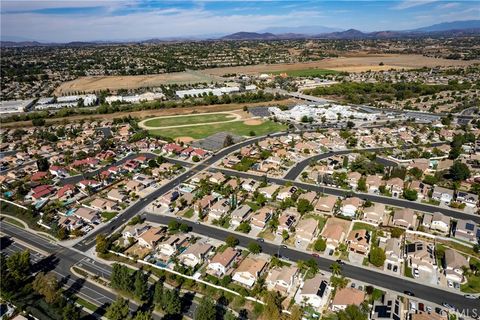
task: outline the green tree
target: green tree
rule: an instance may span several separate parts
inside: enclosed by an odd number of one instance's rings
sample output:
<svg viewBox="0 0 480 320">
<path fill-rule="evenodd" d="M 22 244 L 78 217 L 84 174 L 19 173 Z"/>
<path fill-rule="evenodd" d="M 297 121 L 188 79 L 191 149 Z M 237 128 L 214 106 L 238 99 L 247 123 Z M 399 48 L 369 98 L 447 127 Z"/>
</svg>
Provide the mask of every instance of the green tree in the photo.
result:
<svg viewBox="0 0 480 320">
<path fill-rule="evenodd" d="M 198 320 L 211 320 L 216 318 L 216 313 L 215 304 L 213 300 L 209 297 L 207 296 L 203 296 L 196 311 L 195 315 L 195 319 Z"/>
<path fill-rule="evenodd" d="M 233 236 L 231 235 L 229 235 L 225 240 L 226 245 L 233 248 L 234 247 L 239 244 L 239 240 Z"/>
<path fill-rule="evenodd" d="M 403 197 L 408 200 L 410 201 L 414 201 L 417 200 L 418 196 L 418 194 L 416 190 L 412 189 L 407 189 L 406 187 L 403 192 Z"/>
<path fill-rule="evenodd" d="M 62 312 L 62 316 L 63 320 L 79 320 L 80 318 L 80 310 L 72 303 L 68 303 L 63 307 Z"/>
<path fill-rule="evenodd" d="M 128 318 L 129 312 L 128 302 L 127 300 L 122 298 L 123 297 L 117 297 L 116 301 L 109 305 L 106 310 L 105 317 L 110 320 L 123 320 Z"/>
<path fill-rule="evenodd" d="M 355 305 L 348 305 L 345 310 L 342 310 L 337 313 L 337 316 L 338 320 L 367 320 L 368 316 L 359 306 Z"/>
<path fill-rule="evenodd" d="M 335 288 L 339 289 L 344 288 L 346 287 L 349 281 L 348 279 L 342 276 L 335 276 L 331 277 L 331 285 Z"/>
<path fill-rule="evenodd" d="M 59 301 L 60 296 L 59 291 L 60 288 L 57 280 L 55 276 L 51 273 L 45 274 L 41 272 L 36 275 L 34 280 L 32 284 L 32 287 L 35 291 L 44 296 L 45 301 L 49 304 L 53 304 Z"/>
<path fill-rule="evenodd" d="M 146 277 L 143 273 L 142 271 L 138 270 L 135 272 L 134 289 L 134 295 L 141 301 L 145 300 L 147 296 L 148 290 L 148 286 Z"/>
<path fill-rule="evenodd" d="M 180 226 L 180 224 L 175 220 L 171 220 L 168 224 L 168 229 L 169 231 L 174 232 L 178 230 Z"/>
<path fill-rule="evenodd" d="M 281 300 L 277 292 L 268 291 L 265 297 L 264 302 L 265 303 L 261 319 L 281 319 L 281 311 L 282 309 L 281 304 Z"/>
<path fill-rule="evenodd" d="M 306 199 L 299 199 L 297 203 L 297 210 L 301 215 L 305 214 L 305 213 L 313 210 L 313 205 Z"/>
<path fill-rule="evenodd" d="M 234 141 L 231 135 L 227 135 L 224 140 L 223 147 L 227 147 L 233 145 L 234 143 Z"/>
<path fill-rule="evenodd" d="M 132 319 L 133 320 L 149 320 L 153 319 L 152 316 L 151 312 L 147 311 L 138 311 Z"/>
<path fill-rule="evenodd" d="M 41 171 L 46 172 L 49 168 L 49 164 L 48 159 L 44 158 L 45 157 L 40 157 L 36 162 L 38 170 L 39 171 Z"/>
<path fill-rule="evenodd" d="M 330 265 L 330 269 L 334 275 L 339 275 L 341 272 L 341 266 L 338 262 L 334 262 Z"/>
<path fill-rule="evenodd" d="M 8 267 L 9 274 L 15 281 L 20 282 L 24 281 L 28 277 L 30 273 L 30 254 L 28 250 L 20 252 L 16 252 L 12 254 L 7 258 L 6 263 L 7 269 Z"/>
<path fill-rule="evenodd" d="M 394 238 L 399 238 L 403 235 L 404 231 L 403 229 L 395 227 L 391 231 L 391 236 Z"/>
<path fill-rule="evenodd" d="M 251 253 L 256 254 L 260 253 L 262 250 L 261 246 L 258 243 L 254 242 L 250 242 L 247 247 L 247 248 Z"/>
<path fill-rule="evenodd" d="M 362 192 L 367 192 L 367 188 L 366 179 L 365 177 L 361 177 L 358 182 L 357 187 L 358 190 Z"/>
<path fill-rule="evenodd" d="M 374 266 L 379 267 L 383 266 L 384 263 L 386 258 L 386 255 L 383 249 L 379 247 L 375 246 L 370 251 L 369 256 L 369 260 Z"/>
<path fill-rule="evenodd" d="M 162 301 L 162 297 L 164 293 L 164 291 L 163 282 L 159 281 L 158 280 L 155 284 L 154 290 L 153 299 L 154 304 L 159 305 L 161 305 Z"/>
<path fill-rule="evenodd" d="M 467 165 L 461 162 L 457 161 L 456 160 L 452 166 L 451 166 L 449 171 L 450 171 L 451 178 L 455 181 L 462 181 L 467 179 L 470 178 L 471 174 L 469 169 Z"/>
<path fill-rule="evenodd" d="M 106 254 L 108 251 L 108 242 L 106 236 L 103 234 L 98 234 L 96 238 L 96 252 L 100 253 L 101 254 Z"/>
<path fill-rule="evenodd" d="M 323 238 L 319 238 L 318 241 L 317 239 L 314 245 L 314 248 L 316 251 L 323 252 L 326 250 L 326 242 Z"/>
<path fill-rule="evenodd" d="M 249 233 L 251 231 L 251 227 L 249 223 L 247 222 L 243 222 L 237 227 L 237 231 L 239 231 L 243 233 Z"/>
<path fill-rule="evenodd" d="M 175 290 L 165 290 L 162 299 L 162 308 L 165 313 L 169 315 L 176 315 L 180 314 L 181 310 L 181 300 L 177 291 Z"/>
</svg>

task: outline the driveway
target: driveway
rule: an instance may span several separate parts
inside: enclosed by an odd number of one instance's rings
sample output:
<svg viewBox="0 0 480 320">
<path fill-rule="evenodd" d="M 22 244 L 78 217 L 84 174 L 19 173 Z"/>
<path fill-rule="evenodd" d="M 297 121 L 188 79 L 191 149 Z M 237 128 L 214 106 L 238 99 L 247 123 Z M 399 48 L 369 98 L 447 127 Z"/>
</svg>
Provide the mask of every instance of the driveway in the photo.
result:
<svg viewBox="0 0 480 320">
<path fill-rule="evenodd" d="M 349 252 L 349 257 L 348 255 L 349 261 L 353 264 L 358 265 L 362 265 L 365 257 L 365 255 L 360 254 L 353 252 Z"/>
</svg>

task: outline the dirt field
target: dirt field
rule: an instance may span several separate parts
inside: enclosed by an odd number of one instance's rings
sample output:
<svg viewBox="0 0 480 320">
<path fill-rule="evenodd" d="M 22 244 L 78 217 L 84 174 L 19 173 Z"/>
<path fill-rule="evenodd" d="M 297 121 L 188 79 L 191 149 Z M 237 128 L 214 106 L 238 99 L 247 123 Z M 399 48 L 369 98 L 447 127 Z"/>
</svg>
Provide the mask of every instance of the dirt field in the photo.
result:
<svg viewBox="0 0 480 320">
<path fill-rule="evenodd" d="M 224 74 L 233 73 L 240 73 L 251 74 L 266 73 L 278 71 L 299 70 L 311 68 L 327 69 L 340 71 L 353 72 L 360 72 L 370 70 L 388 70 L 392 68 L 398 69 L 419 68 L 424 66 L 428 67 L 443 66 L 462 66 L 471 65 L 475 63 L 480 63 L 478 60 L 470 61 L 441 59 L 426 57 L 419 55 L 404 55 L 393 54 L 389 55 L 368 55 L 352 56 L 326 59 L 319 61 L 301 63 L 287 64 L 261 65 L 234 67 L 217 68 L 204 70 L 204 72 L 214 75 L 220 76 Z M 379 66 L 380 62 L 384 62 L 384 66 Z"/>
<path fill-rule="evenodd" d="M 236 73 L 252 74 L 267 73 L 278 71 L 299 70 L 312 68 L 325 69 L 350 72 L 360 72 L 370 70 L 376 71 L 393 69 L 429 67 L 440 66 L 465 66 L 480 62 L 479 60 L 469 61 L 440 59 L 421 56 L 422 55 L 400 55 L 396 54 L 384 55 L 371 55 L 358 53 L 342 57 L 326 59 L 319 61 L 300 63 L 245 66 L 229 67 L 208 69 L 197 71 L 190 71 L 164 74 L 133 76 L 112 76 L 84 77 L 71 81 L 63 83 L 55 90 L 54 94 L 58 96 L 69 94 L 75 92 L 90 92 L 108 89 L 112 90 L 125 89 L 132 89 L 144 87 L 155 87 L 164 84 L 170 84 L 174 83 L 183 84 L 205 82 L 221 82 L 225 79 L 220 78 L 223 74 Z M 380 62 L 384 62 L 384 66 L 379 66 Z"/>
<path fill-rule="evenodd" d="M 146 87 L 155 87 L 164 84 L 174 84 L 172 83 L 182 84 L 223 81 L 223 80 L 216 76 L 196 71 L 188 71 L 184 72 L 180 72 L 164 74 L 132 76 L 102 76 L 82 77 L 75 80 L 62 83 L 54 92 L 55 95 L 64 95 L 79 91 L 82 92 L 91 92 L 108 89 L 112 90 L 125 89 L 132 89 Z"/>
<path fill-rule="evenodd" d="M 249 125 L 254 126 L 262 124 L 262 120 L 258 119 L 252 119 L 244 121 L 245 126 L 246 125 Z"/>
<path fill-rule="evenodd" d="M 132 112 L 121 112 L 110 114 L 81 115 L 62 118 L 51 118 L 45 119 L 47 124 L 75 122 L 82 119 L 96 121 L 110 120 L 114 118 L 119 118 L 130 115 L 142 119 L 149 117 L 188 114 L 204 113 L 224 111 L 229 111 L 241 109 L 245 106 L 249 107 L 260 106 L 291 105 L 297 103 L 297 101 L 293 99 L 285 99 L 287 100 L 258 103 L 227 104 L 219 105 L 202 106 L 178 108 L 151 110 L 147 110 Z M 32 121 L 21 121 L 19 122 L 1 123 L 2 128 L 23 127 L 32 127 Z M 234 113 L 242 114 L 244 111 L 238 111 Z"/>
</svg>

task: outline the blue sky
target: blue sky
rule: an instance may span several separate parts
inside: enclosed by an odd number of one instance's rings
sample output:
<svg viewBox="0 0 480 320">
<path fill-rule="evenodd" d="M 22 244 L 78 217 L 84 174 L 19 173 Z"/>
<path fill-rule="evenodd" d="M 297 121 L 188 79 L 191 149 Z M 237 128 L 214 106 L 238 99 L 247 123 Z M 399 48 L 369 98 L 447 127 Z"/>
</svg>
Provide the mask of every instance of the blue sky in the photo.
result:
<svg viewBox="0 0 480 320">
<path fill-rule="evenodd" d="M 83 1 L 57 0 L 51 1 L 1 0 L 1 35 L 4 40 L 20 39 L 57 42 L 103 40 L 134 40 L 158 38 L 226 34 L 241 31 L 257 31 L 272 27 L 289 27 L 319 25 L 343 29 L 355 28 L 364 31 L 411 29 L 442 22 L 459 20 L 480 19 L 480 6 L 478 1 L 437 1 L 429 0 L 373 1 L 362 0 L 354 1 L 243 1 L 239 0 L 231 1 L 212 0 L 208 1 L 144 1 L 132 0 Z"/>
</svg>

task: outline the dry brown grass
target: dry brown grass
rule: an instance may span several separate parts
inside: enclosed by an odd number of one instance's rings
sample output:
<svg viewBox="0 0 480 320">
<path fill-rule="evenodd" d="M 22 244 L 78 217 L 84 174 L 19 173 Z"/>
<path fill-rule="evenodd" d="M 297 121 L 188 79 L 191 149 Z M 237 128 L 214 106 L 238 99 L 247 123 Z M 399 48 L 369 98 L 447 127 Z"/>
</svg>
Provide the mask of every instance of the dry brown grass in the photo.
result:
<svg viewBox="0 0 480 320">
<path fill-rule="evenodd" d="M 283 64 L 261 65 L 219 68 L 203 70 L 207 73 L 220 76 L 224 74 L 233 73 L 241 73 L 250 74 L 267 73 L 279 71 L 301 70 L 310 68 L 327 69 L 350 72 L 360 72 L 370 70 L 374 70 L 405 69 L 440 66 L 444 67 L 449 66 L 455 67 L 471 65 L 475 63 L 480 63 L 478 60 L 469 61 L 441 59 L 416 55 L 384 54 L 378 54 L 374 55 L 368 54 L 360 54 L 356 55 L 347 56 L 336 58 L 331 58 L 318 61 L 299 63 Z M 378 65 L 383 62 L 383 66 Z"/>
<path fill-rule="evenodd" d="M 244 121 L 244 124 L 253 126 L 260 125 L 263 123 L 262 120 L 258 119 L 252 119 Z"/>
</svg>

